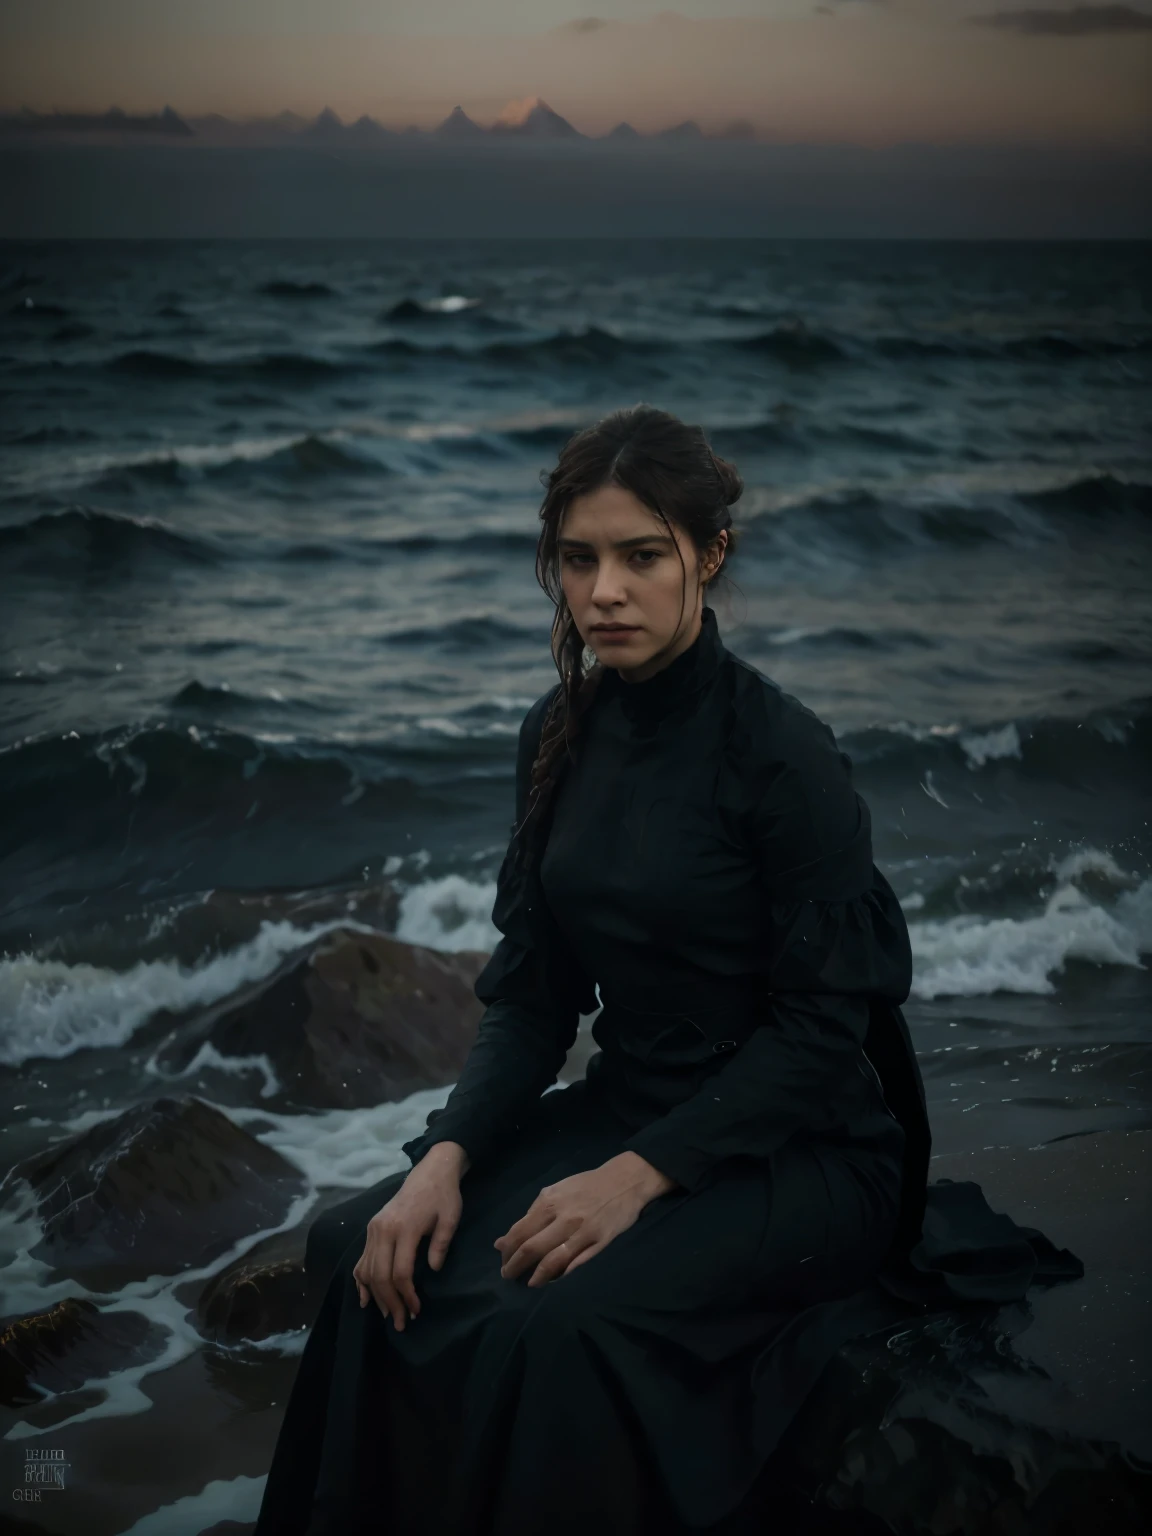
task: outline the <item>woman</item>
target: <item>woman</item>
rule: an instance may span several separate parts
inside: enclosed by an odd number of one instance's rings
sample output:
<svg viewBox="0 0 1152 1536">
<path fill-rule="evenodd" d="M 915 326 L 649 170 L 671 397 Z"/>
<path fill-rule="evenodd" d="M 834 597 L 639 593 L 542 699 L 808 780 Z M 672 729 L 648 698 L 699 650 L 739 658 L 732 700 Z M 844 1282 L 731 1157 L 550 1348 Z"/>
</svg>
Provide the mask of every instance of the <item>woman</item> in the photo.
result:
<svg viewBox="0 0 1152 1536">
<path fill-rule="evenodd" d="M 515 1536 L 596 1531 L 601 1536 L 763 1530 L 764 1471 L 782 1433 L 840 1343 L 889 1316 L 893 1297 L 1018 1297 L 1035 1276 L 1038 1235 L 990 1213 L 975 1185 L 951 1186 L 971 1198 L 937 1210 L 932 1252 L 922 1238 L 929 1139 L 921 1082 L 899 1007 L 912 981 L 908 933 L 897 899 L 872 862 L 869 815 L 828 726 L 724 646 L 705 594 L 733 549 L 730 508 L 743 484 L 696 428 L 644 405 L 616 413 L 569 440 L 547 482 L 536 573 L 557 606 L 552 648 L 562 680 L 529 709 L 520 733 L 514 830 L 500 874 L 493 919 L 503 936 L 474 988 L 487 1009 L 458 1084 L 406 1150 L 413 1167 L 321 1216 L 309 1233 L 308 1271 L 332 1277 L 298 1372 L 269 1476 L 256 1536 Z M 548 1093 L 599 990 L 594 1055 L 582 1080 Z M 950 1238 L 967 1251 L 961 1276 L 946 1273 Z"/>
</svg>

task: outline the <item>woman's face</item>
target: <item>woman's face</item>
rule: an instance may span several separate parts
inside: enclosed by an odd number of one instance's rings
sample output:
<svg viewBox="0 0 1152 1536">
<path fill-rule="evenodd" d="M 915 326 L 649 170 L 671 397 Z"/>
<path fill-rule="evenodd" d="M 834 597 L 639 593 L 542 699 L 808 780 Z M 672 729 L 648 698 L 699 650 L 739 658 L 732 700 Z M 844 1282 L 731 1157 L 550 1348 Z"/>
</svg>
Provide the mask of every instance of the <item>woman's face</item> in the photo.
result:
<svg viewBox="0 0 1152 1536">
<path fill-rule="evenodd" d="M 561 521 L 558 544 L 562 587 L 579 634 L 601 663 L 618 669 L 626 680 L 641 681 L 691 644 L 699 631 L 702 591 L 701 578 L 713 574 L 719 558 L 706 559 L 702 570 L 692 540 L 673 522 L 671 537 L 665 524 L 628 490 L 612 485 L 572 499 Z M 714 547 L 721 555 L 728 536 L 722 531 Z M 627 626 L 616 633 L 603 626 Z"/>
</svg>

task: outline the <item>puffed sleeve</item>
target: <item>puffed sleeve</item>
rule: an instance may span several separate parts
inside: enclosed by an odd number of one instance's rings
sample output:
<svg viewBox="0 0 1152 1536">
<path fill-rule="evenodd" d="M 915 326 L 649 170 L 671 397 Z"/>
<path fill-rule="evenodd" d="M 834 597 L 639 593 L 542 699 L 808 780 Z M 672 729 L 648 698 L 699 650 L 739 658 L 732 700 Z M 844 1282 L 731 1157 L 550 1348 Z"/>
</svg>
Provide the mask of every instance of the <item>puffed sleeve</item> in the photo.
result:
<svg viewBox="0 0 1152 1536">
<path fill-rule="evenodd" d="M 869 1025 L 871 999 L 903 1002 L 911 985 L 911 954 L 905 918 L 891 889 L 872 863 L 869 809 L 853 788 L 850 759 L 838 750 L 831 730 L 799 705 L 767 753 L 745 775 L 749 790 L 746 835 L 763 890 L 765 923 L 757 971 L 763 975 L 769 999 L 765 1020 L 697 1093 L 633 1135 L 626 1145 L 689 1191 L 703 1186 L 719 1161 L 732 1156 L 765 1157 L 798 1131 L 826 1129 L 843 1121 L 846 1106 L 858 1095 L 860 1054 Z"/>
<path fill-rule="evenodd" d="M 475 994 L 486 1007 L 468 1058 L 445 1105 L 429 1113 L 424 1133 L 401 1146 L 414 1166 L 434 1143 L 451 1139 L 466 1148 L 472 1166 L 518 1130 L 524 1114 L 556 1080 L 579 1028 L 580 988 L 550 986 L 527 910 L 531 887 L 523 873 L 513 870 L 514 836 L 499 871 L 492 921 L 503 935 L 474 985 Z M 531 771 L 552 691 L 533 704 L 521 726 L 517 751 L 515 828 L 526 812 Z"/>
</svg>

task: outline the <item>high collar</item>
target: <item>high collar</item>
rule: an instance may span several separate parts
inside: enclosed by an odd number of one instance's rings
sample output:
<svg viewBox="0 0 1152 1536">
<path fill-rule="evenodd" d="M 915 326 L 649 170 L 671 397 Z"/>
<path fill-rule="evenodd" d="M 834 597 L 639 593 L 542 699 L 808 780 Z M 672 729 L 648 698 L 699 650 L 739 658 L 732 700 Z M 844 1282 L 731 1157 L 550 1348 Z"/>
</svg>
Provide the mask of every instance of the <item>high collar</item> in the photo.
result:
<svg viewBox="0 0 1152 1536">
<path fill-rule="evenodd" d="M 697 695 L 711 683 L 720 667 L 726 651 L 719 633 L 715 611 L 705 604 L 702 608 L 700 632 L 692 643 L 657 672 L 640 682 L 628 682 L 621 677 L 618 669 L 605 666 L 601 688 L 606 695 L 619 700 L 625 717 L 633 721 L 653 723 L 694 705 Z"/>
</svg>

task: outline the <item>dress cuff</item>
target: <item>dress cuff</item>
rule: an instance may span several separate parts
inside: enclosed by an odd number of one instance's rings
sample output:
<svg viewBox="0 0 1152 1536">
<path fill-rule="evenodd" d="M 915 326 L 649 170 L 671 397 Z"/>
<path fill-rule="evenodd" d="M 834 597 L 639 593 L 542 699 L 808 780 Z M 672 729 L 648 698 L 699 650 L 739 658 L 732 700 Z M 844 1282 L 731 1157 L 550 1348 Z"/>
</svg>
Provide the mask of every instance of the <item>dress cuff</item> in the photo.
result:
<svg viewBox="0 0 1152 1536">
<path fill-rule="evenodd" d="M 632 1150 L 659 1171 L 690 1192 L 694 1192 L 704 1187 L 709 1181 L 714 1163 L 714 1158 L 684 1145 L 678 1137 L 671 1136 L 659 1119 L 635 1132 L 623 1145 L 622 1150 Z"/>
<path fill-rule="evenodd" d="M 469 1159 L 469 1168 L 474 1167 L 484 1149 L 482 1136 L 478 1133 L 469 1135 L 448 1123 L 435 1128 L 430 1122 L 442 1115 L 444 1110 L 431 1112 L 427 1128 L 420 1135 L 403 1143 L 400 1150 L 408 1156 L 413 1168 L 435 1144 L 450 1140 L 463 1147 Z"/>
</svg>

